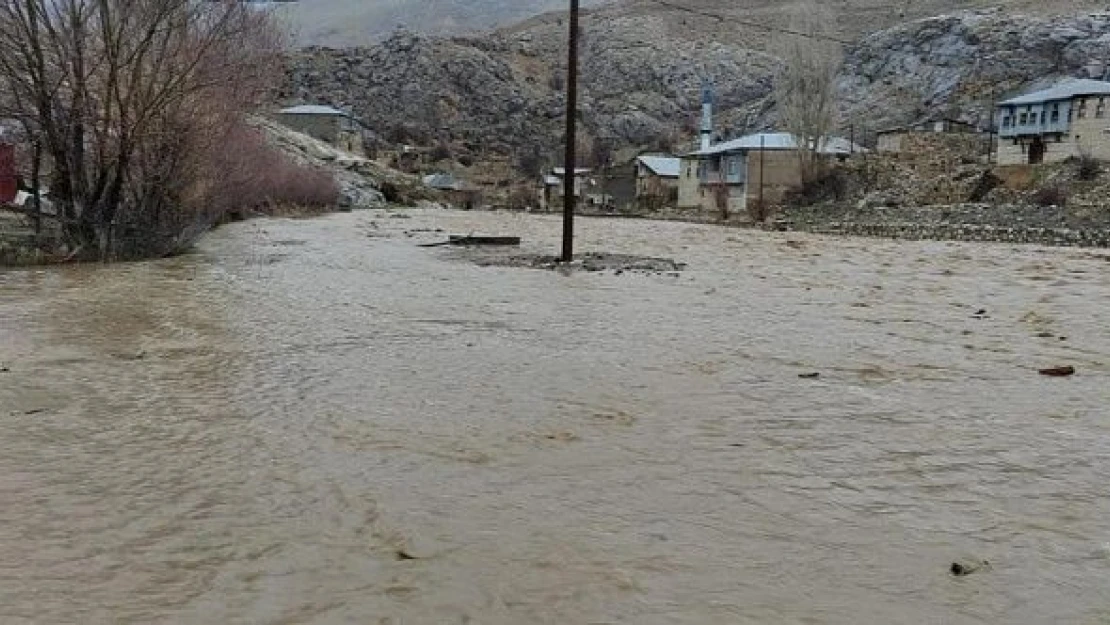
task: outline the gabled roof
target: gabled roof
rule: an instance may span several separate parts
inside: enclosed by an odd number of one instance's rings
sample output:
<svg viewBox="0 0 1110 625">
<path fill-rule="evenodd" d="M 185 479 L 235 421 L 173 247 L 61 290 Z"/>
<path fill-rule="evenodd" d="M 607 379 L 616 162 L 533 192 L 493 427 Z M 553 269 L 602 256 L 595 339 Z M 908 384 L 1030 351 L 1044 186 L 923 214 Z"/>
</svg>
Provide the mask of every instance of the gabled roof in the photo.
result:
<svg viewBox="0 0 1110 625">
<path fill-rule="evenodd" d="M 799 149 L 794 136 L 789 133 L 759 133 L 714 145 L 707 149 L 694 152 L 690 156 L 708 156 L 733 152 L 743 152 L 755 150 L 795 150 Z M 823 154 L 849 154 L 853 152 L 866 152 L 866 149 L 858 145 L 854 145 L 846 139 L 839 137 L 829 137 L 822 141 L 819 152 Z"/>
<path fill-rule="evenodd" d="M 1046 102 L 1068 100 L 1079 96 L 1098 95 L 1110 95 L 1110 82 L 1085 79 L 1066 79 L 1049 88 L 1033 92 L 1004 101 L 999 106 L 1007 106 L 1033 104 L 1037 104 Z"/>
<path fill-rule="evenodd" d="M 281 109 L 280 114 L 290 115 L 307 115 L 336 116 L 349 117 L 349 114 L 334 107 L 323 105 L 302 105 Z"/>
<path fill-rule="evenodd" d="M 674 157 L 646 155 L 637 157 L 637 161 L 657 175 L 666 178 L 679 178 L 681 169 L 681 159 Z"/>
</svg>

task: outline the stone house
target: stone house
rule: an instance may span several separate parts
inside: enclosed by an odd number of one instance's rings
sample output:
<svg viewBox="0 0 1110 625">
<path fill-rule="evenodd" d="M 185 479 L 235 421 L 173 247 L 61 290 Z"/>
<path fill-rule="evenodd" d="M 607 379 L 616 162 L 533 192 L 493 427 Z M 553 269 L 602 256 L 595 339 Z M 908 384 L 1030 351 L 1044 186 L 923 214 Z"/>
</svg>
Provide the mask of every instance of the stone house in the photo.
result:
<svg viewBox="0 0 1110 625">
<path fill-rule="evenodd" d="M 997 162 L 1001 165 L 1035 164 L 1058 162 L 1074 157 L 1089 156 L 1104 160 L 1110 159 L 1110 82 L 1082 79 L 1066 79 L 1047 89 L 1036 91 L 1007 100 L 998 105 L 997 114 L 998 135 Z"/>
<path fill-rule="evenodd" d="M 973 125 L 962 121 L 946 118 L 920 120 L 916 123 L 882 130 L 877 133 L 877 144 L 876 148 L 879 153 L 897 154 L 912 151 L 914 144 L 914 139 L 924 135 L 970 135 L 980 134 L 979 129 Z"/>
<path fill-rule="evenodd" d="M 748 136 L 710 146 L 686 155 L 681 159 L 678 189 L 678 209 L 721 210 L 720 202 L 725 202 L 730 213 L 745 212 L 749 203 L 761 200 L 768 204 L 780 203 L 786 192 L 802 184 L 801 156 L 794 136 L 788 133 L 762 133 Z M 822 142 L 818 153 L 831 159 L 845 159 L 856 153 L 863 153 L 864 149 L 843 138 L 831 137 Z"/>
<path fill-rule="evenodd" d="M 289 128 L 308 135 L 353 154 L 363 155 L 364 151 L 362 125 L 350 114 L 330 106 L 316 105 L 303 105 L 282 109 L 278 115 L 278 121 Z"/>
<path fill-rule="evenodd" d="M 540 205 L 542 210 L 554 210 L 562 207 L 565 188 L 566 169 L 562 167 L 555 167 L 543 178 L 540 196 Z M 576 205 L 580 205 L 584 203 L 590 191 L 594 184 L 590 177 L 593 169 L 585 168 L 576 168 L 574 172 L 574 193 Z"/>
<path fill-rule="evenodd" d="M 636 198 L 668 198 L 677 193 L 681 168 L 681 159 L 676 157 L 653 155 L 642 155 L 636 158 L 635 165 L 636 189 L 635 194 Z"/>
<path fill-rule="evenodd" d="M 466 181 L 458 178 L 451 173 L 435 173 L 423 177 L 422 181 L 427 188 L 440 192 L 453 206 L 467 210 L 471 210 L 478 207 L 482 201 L 482 197 L 480 189 Z"/>
</svg>

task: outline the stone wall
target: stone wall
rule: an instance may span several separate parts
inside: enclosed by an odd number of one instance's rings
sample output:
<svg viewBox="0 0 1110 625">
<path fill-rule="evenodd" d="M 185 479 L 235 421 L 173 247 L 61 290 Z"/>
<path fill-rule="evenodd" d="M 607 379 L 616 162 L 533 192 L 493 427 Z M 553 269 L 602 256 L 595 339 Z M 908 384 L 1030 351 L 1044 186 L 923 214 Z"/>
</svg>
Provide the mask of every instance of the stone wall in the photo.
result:
<svg viewBox="0 0 1110 625">
<path fill-rule="evenodd" d="M 1110 228 L 1094 230 L 1083 229 L 1015 227 L 961 224 L 867 223 L 853 222 L 830 222 L 825 224 L 803 224 L 799 227 L 791 227 L 787 229 L 823 234 L 845 235 L 912 240 L 938 240 L 1032 244 L 1053 246 L 1110 248 Z"/>
<path fill-rule="evenodd" d="M 996 242 L 1085 247 L 1110 247 L 1110 210 L 1094 211 L 1081 211 L 1060 207 L 1047 207 L 1016 205 L 957 204 L 944 206 L 861 208 L 829 205 L 787 209 L 772 226 L 779 229 L 803 231 L 826 234 L 837 234 L 915 240 L 946 240 Z"/>
<path fill-rule="evenodd" d="M 22 215 L 0 209 L 0 266 L 17 266 L 42 263 L 45 257 L 31 224 L 27 218 Z"/>
</svg>

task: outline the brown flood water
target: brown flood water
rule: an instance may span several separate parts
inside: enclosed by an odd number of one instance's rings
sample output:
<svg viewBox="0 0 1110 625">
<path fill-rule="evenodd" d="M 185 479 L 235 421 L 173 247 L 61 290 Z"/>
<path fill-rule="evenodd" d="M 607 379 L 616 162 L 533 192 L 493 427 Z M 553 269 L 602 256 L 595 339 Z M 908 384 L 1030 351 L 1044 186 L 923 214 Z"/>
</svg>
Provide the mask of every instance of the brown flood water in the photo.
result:
<svg viewBox="0 0 1110 625">
<path fill-rule="evenodd" d="M 834 239 L 653 222 L 584 220 L 580 248 L 673 257 L 690 265 L 681 276 L 590 274 L 478 267 L 414 245 L 438 235 L 403 233 L 413 229 L 520 234 L 536 252 L 557 249 L 557 218 L 419 211 L 409 220 L 362 212 L 310 221 L 256 221 L 216 231 L 189 257 L 154 263 L 0 272 L 0 379 L 0 623 L 392 624 L 1081 623 L 1110 623 L 1110 253 L 1006 246 Z M 947 567 L 961 557 L 987 559 L 992 569 L 955 579 Z M 1041 378 L 1038 367 L 1076 365 L 1073 378 Z"/>
</svg>

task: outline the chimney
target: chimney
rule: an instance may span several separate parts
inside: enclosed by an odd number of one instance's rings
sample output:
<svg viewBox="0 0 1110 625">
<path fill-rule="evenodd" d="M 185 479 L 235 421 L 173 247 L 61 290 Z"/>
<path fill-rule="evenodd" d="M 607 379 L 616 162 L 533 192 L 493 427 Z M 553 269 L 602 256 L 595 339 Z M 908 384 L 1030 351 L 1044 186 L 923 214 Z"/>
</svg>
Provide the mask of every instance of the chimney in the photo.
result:
<svg viewBox="0 0 1110 625">
<path fill-rule="evenodd" d="M 701 150 L 705 150 L 711 147 L 712 143 L 713 125 L 712 115 L 713 107 L 713 94 L 712 87 L 708 80 L 703 81 L 702 96 L 702 117 L 700 133 L 701 139 Z"/>
</svg>

